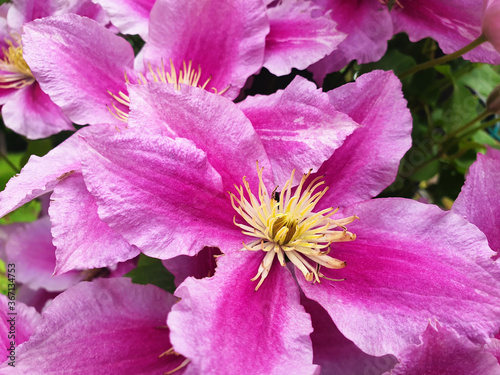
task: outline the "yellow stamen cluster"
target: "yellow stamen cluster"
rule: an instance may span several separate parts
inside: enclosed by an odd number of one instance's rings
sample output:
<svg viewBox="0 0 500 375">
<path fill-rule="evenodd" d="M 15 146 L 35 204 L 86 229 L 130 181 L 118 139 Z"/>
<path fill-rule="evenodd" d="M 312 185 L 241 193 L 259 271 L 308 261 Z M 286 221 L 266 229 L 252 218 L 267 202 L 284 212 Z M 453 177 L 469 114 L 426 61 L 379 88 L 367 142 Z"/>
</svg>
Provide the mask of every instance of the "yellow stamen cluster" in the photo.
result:
<svg viewBox="0 0 500 375">
<path fill-rule="evenodd" d="M 9 47 L 7 48 L 2 48 L 3 56 L 3 60 L 0 60 L 0 88 L 6 89 L 10 88 L 17 89 L 30 85 L 36 81 L 29 67 L 23 57 L 23 53 L 20 36 L 13 36 L 11 40 L 7 39 L 5 40 Z"/>
<path fill-rule="evenodd" d="M 347 263 L 329 256 L 331 242 L 354 241 L 355 235 L 347 231 L 346 225 L 358 218 L 354 216 L 341 219 L 331 219 L 338 209 L 328 208 L 315 213 L 314 208 L 327 191 L 328 187 L 316 192 L 319 187 L 324 184 L 321 177 L 313 179 L 304 190 L 304 185 L 311 173 L 304 174 L 298 186 L 292 190 L 295 170 L 279 194 L 274 190 L 270 197 L 262 178 L 263 169 L 257 165 L 259 179 L 258 198 L 253 194 L 245 176 L 243 180 L 244 187 L 236 187 L 239 197 L 232 193 L 230 195 L 232 206 L 244 220 L 245 224 L 237 223 L 234 218 L 234 224 L 241 228 L 243 233 L 256 239 L 247 244 L 243 243 L 243 250 L 266 252 L 256 275 L 251 281 L 260 280 L 255 290 L 259 288 L 269 273 L 276 255 L 281 265 L 285 266 L 285 255 L 303 274 L 306 280 L 319 283 L 321 278 L 326 278 L 320 271 L 321 266 L 332 269 L 342 269 Z"/>
<path fill-rule="evenodd" d="M 156 67 L 156 71 L 149 63 L 148 65 L 151 76 L 152 82 L 159 83 L 165 83 L 172 84 L 176 90 L 180 90 L 181 84 L 197 87 L 205 89 L 212 78 L 210 76 L 203 84 L 199 84 L 201 76 L 201 68 L 199 65 L 197 69 L 193 69 L 191 60 L 187 65 L 185 61 L 178 74 L 171 59 L 170 62 L 170 73 L 166 72 L 164 64 L 162 59 L 161 63 L 161 67 Z M 111 109 L 108 105 L 108 108 L 113 115 L 120 120 L 126 122 L 128 121 L 128 113 L 116 107 L 113 101 Z M 130 106 L 130 99 L 128 95 L 120 91 L 117 96 L 108 90 L 108 93 L 118 102 L 128 107 Z M 145 85 L 150 81 L 140 72 L 136 83 L 140 85 Z M 223 95 L 230 87 L 229 86 L 220 92 L 212 86 L 211 90 L 213 90 L 215 94 Z M 125 81 L 129 84 L 131 83 L 125 71 Z"/>
</svg>

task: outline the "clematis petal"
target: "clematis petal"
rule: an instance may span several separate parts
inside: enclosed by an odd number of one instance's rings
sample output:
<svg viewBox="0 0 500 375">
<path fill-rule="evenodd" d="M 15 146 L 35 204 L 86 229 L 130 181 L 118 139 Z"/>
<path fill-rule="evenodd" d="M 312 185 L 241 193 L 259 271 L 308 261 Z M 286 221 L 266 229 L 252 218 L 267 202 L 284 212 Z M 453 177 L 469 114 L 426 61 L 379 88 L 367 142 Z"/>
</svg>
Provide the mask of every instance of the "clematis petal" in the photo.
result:
<svg viewBox="0 0 500 375">
<path fill-rule="evenodd" d="M 216 264 L 216 256 L 222 255 L 219 249 L 215 247 L 205 247 L 197 254 L 193 256 L 180 255 L 180 256 L 170 259 L 165 260 L 162 262 L 166 269 L 173 274 L 175 278 L 174 281 L 176 286 L 179 286 L 187 277 L 192 276 L 198 279 L 213 276 L 215 272 Z"/>
<path fill-rule="evenodd" d="M 52 0 L 45 0 L 41 2 L 37 0 L 17 0 L 12 2 L 12 6 L 8 14 L 8 23 L 10 28 L 21 31 L 24 24 L 33 20 L 50 16 L 71 13 L 90 18 L 95 20 L 104 26 L 109 21 L 104 11 L 99 5 L 93 4 L 91 0 L 74 0 L 70 1 Z"/>
<path fill-rule="evenodd" d="M 155 134 L 149 134 L 146 130 L 130 128 L 118 131 L 112 126 L 98 130 L 90 126 L 82 136 L 83 144 L 83 173 L 86 185 L 96 200 L 99 216 L 113 229 L 122 235 L 129 243 L 138 247 L 147 255 L 163 259 L 171 258 L 181 254 L 194 255 L 206 245 L 222 245 L 228 249 L 241 247 L 241 234 L 232 222 L 234 212 L 223 190 L 221 177 L 208 161 L 205 153 L 194 146 L 192 142 L 183 138 L 173 139 Z"/>
<path fill-rule="evenodd" d="M 500 366 L 495 357 L 489 353 L 480 345 L 474 344 L 464 337 L 459 336 L 454 330 L 442 326 L 438 323 L 436 327 L 429 325 L 421 337 L 422 343 L 419 345 L 410 345 L 400 356 L 400 363 L 389 374 L 394 375 L 446 374 L 466 375 L 500 375 Z"/>
<path fill-rule="evenodd" d="M 498 22 L 498 18 L 500 15 L 500 2 L 497 0 L 485 0 L 481 23 L 482 32 L 497 51 L 500 53 L 500 35 Z"/>
<path fill-rule="evenodd" d="M 361 219 L 349 224 L 349 230 L 357 235 L 356 241 L 346 243 L 336 243 L 332 248 L 332 255 L 347 262 L 347 266 L 341 270 L 321 269 L 325 276 L 337 279 L 348 278 L 344 281 L 332 282 L 326 280 L 320 284 L 312 285 L 299 276 L 298 281 L 307 297 L 317 301 L 326 309 L 341 332 L 364 352 L 373 355 L 393 354 L 397 356 L 407 345 L 419 343 L 419 334 L 425 330 L 429 319 L 436 319 L 473 340 L 481 342 L 497 331 L 500 314 L 500 270 L 490 257 L 493 255 L 482 232 L 458 215 L 442 211 L 436 207 L 405 199 L 394 198 L 371 200 L 348 207 L 342 214 L 346 216 L 355 214 Z"/>
<path fill-rule="evenodd" d="M 75 172 L 80 170 L 80 154 L 78 150 L 78 141 L 77 137 L 73 136 L 49 152 L 46 156 L 40 157 L 33 155 L 18 175 L 14 176 L 7 184 L 6 188 L 0 193 L 0 217 L 4 216 L 8 213 L 16 209 L 35 198 L 40 196 L 47 192 L 52 190 L 57 184 L 61 180 Z"/>
<path fill-rule="evenodd" d="M 329 92 L 330 101 L 337 110 L 347 114 L 361 126 L 348 137 L 340 148 L 336 150 L 332 157 L 323 164 L 318 174 L 326 174 L 325 181 L 330 188 L 320 203 L 336 206 L 345 206 L 377 195 L 395 179 L 401 159 L 411 145 L 412 118 L 402 94 L 400 81 L 396 78 L 392 72 L 374 71 L 358 78 L 356 82 L 347 84 Z"/>
<path fill-rule="evenodd" d="M 466 181 L 461 192 L 453 205 L 452 210 L 462 216 L 482 230 L 488 239 L 490 247 L 495 251 L 500 251 L 500 175 L 500 151 L 489 148 L 486 155 L 480 154 L 477 155 L 477 161 L 471 165 Z"/>
<path fill-rule="evenodd" d="M 155 0 L 92 0 L 96 3 L 102 6 L 108 15 L 113 25 L 117 27 L 122 34 L 128 34 L 132 35 L 136 34 L 140 35 L 142 39 L 146 41 L 148 38 L 148 32 L 149 16 Z"/>
<path fill-rule="evenodd" d="M 283 0 L 275 6 L 267 9 L 270 25 L 270 32 L 266 38 L 264 65 L 271 73 L 280 76 L 289 74 L 293 67 L 302 70 L 329 54 L 345 39 L 347 35 L 336 30 L 336 25 L 327 14 L 313 18 L 311 13 L 317 8 L 312 1 Z"/>
<path fill-rule="evenodd" d="M 345 114 L 336 110 L 329 102 L 328 96 L 317 89 L 314 84 L 301 77 L 296 77 L 286 89 L 268 96 L 262 96 L 248 97 L 238 105 L 252 123 L 263 143 L 271 162 L 275 184 L 283 186 L 284 182 L 289 179 L 291 170 L 295 169 L 306 174 L 311 168 L 316 172 L 323 162 L 331 157 L 334 151 L 340 147 L 347 136 L 351 134 L 359 125 Z M 299 172 L 296 177 L 297 183 L 301 177 Z"/>
<path fill-rule="evenodd" d="M 7 127 L 18 133 L 23 135 L 30 139 L 35 139 L 44 138 L 64 130 L 74 130 L 70 120 L 65 116 L 60 108 L 52 102 L 48 95 L 41 90 L 37 82 L 17 91 L 7 99 L 2 108 L 2 116 Z"/>
<path fill-rule="evenodd" d="M 386 6 L 377 1 L 355 1 L 357 2 L 338 0 L 317 0 L 314 1 L 323 7 L 337 24 L 337 31 L 347 34 L 347 38 L 328 56 L 307 69 L 313 72 L 316 82 L 322 82 L 325 76 L 329 73 L 338 71 L 353 60 L 357 60 L 359 64 L 363 64 L 379 60 L 384 54 L 387 49 L 387 41 L 393 37 L 393 30 L 391 18 Z"/>
<path fill-rule="evenodd" d="M 2 367 L 3 373 L 45 374 L 53 372 L 60 372 L 63 368 L 65 373 L 78 374 L 105 374 L 116 373 L 151 374 L 174 369 L 179 358 L 175 356 L 158 357 L 169 347 L 169 331 L 165 326 L 165 318 L 175 301 L 171 295 L 153 285 L 135 285 L 127 278 L 114 278 L 112 279 L 98 279 L 92 282 L 82 282 L 55 298 L 42 315 L 42 319 L 28 342 L 19 347 L 16 354 L 16 367 L 6 370 L 8 366 L 4 363 Z"/>
<path fill-rule="evenodd" d="M 72 121 L 79 124 L 114 123 L 119 122 L 109 111 L 107 107 L 113 101 L 107 90 L 115 94 L 121 91 L 126 92 L 124 72 L 132 69 L 134 57 L 131 45 L 126 41 L 92 20 L 71 14 L 32 21 L 25 25 L 23 35 L 24 57 L 41 87 Z"/>
<path fill-rule="evenodd" d="M 2 362 L 6 360 L 8 362 L 17 358 L 15 354 L 12 359 L 8 358 L 11 354 L 11 342 L 15 342 L 14 348 L 27 341 L 30 337 L 40 320 L 40 316 L 35 309 L 15 300 L 15 298 L 11 299 L 0 293 L 0 356 Z M 14 337 L 8 337 L 13 333 Z M 12 320 L 16 323 L 11 324 Z M 14 328 L 12 332 L 11 326 Z"/>
<path fill-rule="evenodd" d="M 33 289 L 43 288 L 50 292 L 61 291 L 68 288 L 81 280 L 83 276 L 78 272 L 73 272 L 57 276 L 53 276 L 54 269 L 56 265 L 55 247 L 52 243 L 52 238 L 50 230 L 51 224 L 48 215 L 34 222 L 25 224 L 13 233 L 6 243 L 6 249 L 7 261 L 16 265 L 16 281 L 17 281 Z"/>
<path fill-rule="evenodd" d="M 397 362 L 394 356 L 388 355 L 377 357 L 371 356 L 361 351 L 356 345 L 346 338 L 341 333 L 334 324 L 327 312 L 316 302 L 306 298 L 302 293 L 301 298 L 301 303 L 311 316 L 314 332 L 310 335 L 313 345 L 314 359 L 313 363 L 321 365 L 321 375 L 353 375 L 364 374 L 379 375 L 393 368 Z"/>
<path fill-rule="evenodd" d="M 57 247 L 56 253 L 57 263 L 54 274 L 61 274 L 74 269 L 88 269 L 112 266 L 119 262 L 123 262 L 136 256 L 140 253 L 139 249 L 127 243 L 123 238 L 100 219 L 97 213 L 97 206 L 93 197 L 88 191 L 83 180 L 81 173 L 76 173 L 62 181 L 54 188 L 49 209 L 49 213 L 52 223 L 53 244 Z"/>
<path fill-rule="evenodd" d="M 404 1 L 403 8 L 395 6 L 391 14 L 394 25 L 395 33 L 406 32 L 409 36 L 410 40 L 414 42 L 427 37 L 435 39 L 445 54 L 454 52 L 467 45 L 481 35 L 481 20 L 483 12 L 483 5 L 481 1 L 472 0 L 444 1 L 425 0 L 420 2 Z M 500 64 L 500 55 L 488 41 L 462 56 L 466 59 L 475 62 L 481 62 L 495 64 Z"/>
<path fill-rule="evenodd" d="M 189 277 L 177 290 L 176 294 L 182 300 L 173 307 L 167 321 L 171 329 L 171 341 L 175 350 L 190 359 L 192 368 L 203 374 L 208 373 L 288 374 L 292 373 L 313 374 L 317 369 L 312 363 L 312 349 L 309 335 L 312 330 L 310 318 L 299 302 L 299 291 L 287 268 L 275 264 L 259 290 L 255 292 L 255 282 L 249 281 L 255 274 L 263 257 L 260 253 L 239 252 L 219 258 L 215 277 L 198 280 Z"/>
<path fill-rule="evenodd" d="M 265 38 L 269 31 L 269 22 L 267 18 L 264 5 L 261 0 L 201 0 L 194 2 L 181 2 L 174 0 L 157 0 L 151 12 L 150 19 L 149 39 L 146 47 L 145 60 L 155 66 L 159 66 L 162 58 L 166 63 L 171 59 L 178 70 L 182 63 L 192 61 L 193 67 L 201 67 L 200 85 L 212 76 L 208 88 L 213 87 L 220 91 L 230 86 L 225 95 L 231 98 L 236 97 L 250 75 L 254 74 L 262 67 L 265 47 Z"/>
<path fill-rule="evenodd" d="M 239 184 L 245 174 L 251 181 L 258 178 L 255 166 L 256 161 L 265 168 L 264 179 L 270 189 L 274 188 L 271 179 L 270 166 L 266 152 L 261 140 L 251 123 L 237 106 L 228 99 L 197 88 L 183 85 L 180 90 L 175 90 L 171 85 L 161 84 L 149 84 L 147 85 L 130 85 L 129 89 L 131 100 L 131 112 L 129 118 L 129 127 L 136 127 L 142 131 L 146 128 L 153 129 L 161 128 L 164 135 L 169 130 L 169 136 L 186 138 L 194 142 L 197 148 L 205 152 L 209 162 L 217 171 L 221 175 L 225 190 L 231 189 L 234 184 Z"/>
</svg>

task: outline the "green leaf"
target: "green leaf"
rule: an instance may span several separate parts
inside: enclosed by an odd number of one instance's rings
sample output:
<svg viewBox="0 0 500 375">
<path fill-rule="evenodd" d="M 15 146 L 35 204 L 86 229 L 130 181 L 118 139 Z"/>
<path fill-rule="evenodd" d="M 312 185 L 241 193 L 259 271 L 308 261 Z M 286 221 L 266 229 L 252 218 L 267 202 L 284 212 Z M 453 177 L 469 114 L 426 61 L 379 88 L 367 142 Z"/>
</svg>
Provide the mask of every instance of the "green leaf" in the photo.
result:
<svg viewBox="0 0 500 375">
<path fill-rule="evenodd" d="M 162 264 L 161 260 L 148 257 L 141 253 L 137 268 L 127 273 L 124 277 L 130 277 L 133 283 L 145 285 L 146 284 L 153 284 L 171 293 L 175 291 L 174 277 Z"/>
<path fill-rule="evenodd" d="M 4 158 L 0 158 L 0 190 L 4 189 L 7 183 L 17 172 L 12 167 L 12 166 L 7 163 Z M 20 162 L 23 154 L 21 152 L 16 154 L 8 154 L 7 157 L 12 164 L 19 169 Z"/>
<path fill-rule="evenodd" d="M 6 215 L 0 219 L 0 225 L 9 225 L 18 222 L 31 222 L 37 219 L 41 209 L 41 204 L 38 200 L 33 200 L 20 207 L 16 210 Z"/>
<path fill-rule="evenodd" d="M 440 163 L 439 160 L 435 160 L 413 174 L 410 178 L 411 180 L 416 181 L 425 181 L 431 178 L 436 175 L 439 171 L 440 167 Z"/>
<path fill-rule="evenodd" d="M 500 143 L 496 140 L 484 130 L 480 130 L 473 134 L 472 139 L 473 141 L 483 145 L 487 145 L 497 149 L 500 149 Z M 485 151 L 485 148 L 481 150 Z"/>
<path fill-rule="evenodd" d="M 447 100 L 443 104 L 443 110 L 442 114 L 444 122 L 443 127 L 446 132 L 452 131 L 461 127 L 477 116 L 482 109 L 480 108 L 478 99 L 466 86 L 459 84 L 453 84 L 453 92 Z"/>
<path fill-rule="evenodd" d="M 362 65 L 360 71 L 361 73 L 365 73 L 373 70 L 380 69 L 388 71 L 393 70 L 396 75 L 400 74 L 417 64 L 416 63 L 415 60 L 409 55 L 404 54 L 397 50 L 389 50 L 382 58 L 382 59 L 376 62 Z"/>
<path fill-rule="evenodd" d="M 43 139 L 30 141 L 29 140 L 28 146 L 26 152 L 22 158 L 20 163 L 22 167 L 27 163 L 31 155 L 43 156 L 49 152 L 52 148 L 52 142 L 50 138 Z"/>
<path fill-rule="evenodd" d="M 486 100 L 490 93 L 496 86 L 500 84 L 500 76 L 490 65 L 482 64 L 477 64 L 477 66 L 470 72 L 466 75 L 462 76 L 458 81 L 458 82 L 467 86 L 477 92 L 481 99 Z"/>
</svg>

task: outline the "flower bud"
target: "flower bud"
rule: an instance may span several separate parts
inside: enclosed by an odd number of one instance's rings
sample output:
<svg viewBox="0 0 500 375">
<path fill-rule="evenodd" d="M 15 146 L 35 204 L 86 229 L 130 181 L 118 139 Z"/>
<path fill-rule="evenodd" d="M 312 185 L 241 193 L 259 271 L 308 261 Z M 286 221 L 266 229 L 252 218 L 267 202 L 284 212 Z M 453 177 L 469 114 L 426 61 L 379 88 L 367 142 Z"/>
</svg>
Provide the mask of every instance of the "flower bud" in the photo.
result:
<svg viewBox="0 0 500 375">
<path fill-rule="evenodd" d="M 500 53 L 500 0 L 484 0 L 483 14 L 482 21 L 482 32 L 487 39 L 494 47 Z"/>
</svg>

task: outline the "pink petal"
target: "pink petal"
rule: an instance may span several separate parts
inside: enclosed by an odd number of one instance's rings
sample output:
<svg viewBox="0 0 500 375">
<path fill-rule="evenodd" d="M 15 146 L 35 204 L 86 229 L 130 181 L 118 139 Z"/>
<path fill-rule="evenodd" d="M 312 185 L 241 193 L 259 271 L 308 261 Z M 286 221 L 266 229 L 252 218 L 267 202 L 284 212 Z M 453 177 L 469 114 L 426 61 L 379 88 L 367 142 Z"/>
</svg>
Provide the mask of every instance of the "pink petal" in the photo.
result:
<svg viewBox="0 0 500 375">
<path fill-rule="evenodd" d="M 300 180 L 300 172 L 306 173 L 310 168 L 317 171 L 324 161 L 330 158 L 334 151 L 341 146 L 346 137 L 352 133 L 359 125 L 346 115 L 336 110 L 329 102 L 328 95 L 317 89 L 314 84 L 301 77 L 296 77 L 286 89 L 268 96 L 247 97 L 243 102 L 239 103 L 239 107 L 251 121 L 262 141 L 271 162 L 275 184 L 282 185 L 290 178 L 290 174 L 293 169 L 297 169 L 298 173 L 296 179 Z"/>
<path fill-rule="evenodd" d="M 60 274 L 75 269 L 88 269 L 112 266 L 119 262 L 123 262 L 136 256 L 140 253 L 139 249 L 127 243 L 123 238 L 100 219 L 97 213 L 97 206 L 93 197 L 88 191 L 80 173 L 76 173 L 60 182 L 55 188 L 51 198 L 51 204 L 49 209 L 52 225 L 53 244 L 57 247 L 56 253 L 57 263 L 55 274 Z"/>
<path fill-rule="evenodd" d="M 163 264 L 167 270 L 173 274 L 175 278 L 175 285 L 179 286 L 187 277 L 192 276 L 198 279 L 213 276 L 215 272 L 216 264 L 216 256 L 222 255 L 219 249 L 215 247 L 205 247 L 200 252 L 193 256 L 181 255 L 171 259 L 164 260 Z"/>
<path fill-rule="evenodd" d="M 167 134 L 172 138 L 182 137 L 193 141 L 197 148 L 204 151 L 209 162 L 217 171 L 221 175 L 225 190 L 232 189 L 234 184 L 241 184 L 242 177 L 246 175 L 250 181 L 257 178 L 256 161 L 265 168 L 264 179 L 270 189 L 274 188 L 271 178 L 270 166 L 265 148 L 262 141 L 249 120 L 239 108 L 229 99 L 195 88 L 183 85 L 181 90 L 175 90 L 171 85 L 163 84 L 150 84 L 146 85 L 130 85 L 131 111 L 129 119 L 129 127 L 135 127 L 143 132 L 146 127 L 150 129 L 161 129 L 161 134 Z"/>
<path fill-rule="evenodd" d="M 391 17 L 386 6 L 377 1 L 370 0 L 356 1 L 332 0 L 315 1 L 322 4 L 324 8 L 336 23 L 338 31 L 347 34 L 347 38 L 327 57 L 309 68 L 314 73 L 314 77 L 317 82 L 322 82 L 326 74 L 340 70 L 352 60 L 357 60 L 358 64 L 363 64 L 379 60 L 384 54 L 387 48 L 387 41 L 393 37 L 393 31 Z"/>
<path fill-rule="evenodd" d="M 460 193 L 453 206 L 452 210 L 462 216 L 482 230 L 488 239 L 490 247 L 495 251 L 500 251 L 500 187 L 499 183 L 500 179 L 500 151 L 492 149 L 488 149 L 487 155 L 477 154 L 477 161 L 471 165 L 466 181 Z"/>
<path fill-rule="evenodd" d="M 10 294 L 10 297 L 0 294 L 0 355 L 1 361 L 10 362 L 17 359 L 17 347 L 29 339 L 40 320 L 40 316 L 33 307 L 29 307 L 17 300 L 14 294 Z M 11 355 L 12 348 L 15 348 L 13 358 L 9 358 Z"/>
<path fill-rule="evenodd" d="M 6 188 L 0 194 L 0 217 L 4 216 L 8 213 L 16 209 L 35 198 L 40 196 L 47 192 L 52 190 L 57 184 L 61 180 L 75 172 L 80 170 L 80 154 L 78 150 L 78 142 L 77 137 L 73 136 L 49 152 L 46 156 L 40 157 L 33 155 L 18 175 L 14 176 L 7 184 Z"/>
<path fill-rule="evenodd" d="M 212 373 L 240 374 L 252 369 L 253 374 L 313 374 L 317 368 L 312 363 L 312 349 L 309 335 L 312 330 L 310 319 L 299 302 L 299 292 L 295 283 L 288 270 L 275 264 L 267 278 L 258 291 L 254 290 L 256 283 L 249 281 L 256 273 L 264 254 L 244 252 L 219 257 L 215 277 L 198 280 L 189 277 L 176 291 L 176 295 L 182 300 L 174 306 L 168 318 L 168 324 L 171 328 L 171 340 L 175 350 L 191 360 L 191 366 L 201 374 Z"/>
<path fill-rule="evenodd" d="M 125 40 L 115 35 L 94 21 L 87 18 L 69 14 L 57 17 L 51 17 L 31 22 L 25 25 L 23 35 L 24 57 L 41 87 L 72 121 L 79 124 L 114 123 L 118 121 L 108 110 L 107 106 L 113 102 L 108 90 L 116 95 L 120 91 L 126 92 L 124 71 L 132 68 L 134 56 L 131 45 Z"/>
<path fill-rule="evenodd" d="M 93 0 L 102 6 L 107 13 L 112 23 L 119 29 L 122 34 L 140 35 L 143 40 L 148 40 L 148 35 L 149 15 L 156 0 Z"/>
<path fill-rule="evenodd" d="M 179 356 L 167 356 L 159 358 L 160 354 L 170 348 L 169 339 L 169 330 L 165 328 L 165 318 L 176 299 L 164 291 L 152 285 L 134 285 L 126 278 L 114 278 L 112 279 L 98 279 L 92 282 L 82 282 L 55 298 L 43 315 L 40 323 L 28 342 L 18 349 L 16 356 L 16 372 L 28 374 L 45 374 L 63 371 L 68 374 L 114 374 L 125 373 L 141 375 L 166 372 L 173 369 L 179 363 Z"/>
<path fill-rule="evenodd" d="M 316 302 L 306 298 L 305 296 L 301 295 L 301 303 L 311 316 L 314 331 L 311 335 L 311 339 L 313 344 L 314 363 L 320 365 L 322 375 L 355 375 L 362 374 L 379 375 L 393 368 L 397 362 L 396 358 L 390 355 L 379 357 L 371 356 L 363 352 L 352 342 L 343 336 L 342 334 L 334 324 L 331 318 L 325 310 Z"/>
<path fill-rule="evenodd" d="M 99 209 L 99 216 L 130 243 L 140 248 L 145 254 L 162 259 L 168 259 L 182 254 L 194 255 L 205 246 L 223 246 L 228 248 L 241 247 L 241 233 L 232 222 L 234 211 L 223 188 L 221 177 L 208 161 L 205 153 L 195 147 L 191 141 L 183 138 L 173 139 L 155 134 L 149 134 L 146 129 L 136 129 L 130 128 L 119 131 L 111 127 L 101 130 L 91 126 L 83 136 L 83 172 L 86 185 L 94 196 Z"/>
<path fill-rule="evenodd" d="M 427 0 L 423 0 L 418 2 L 404 1 L 404 9 L 395 6 L 391 13 L 394 23 L 395 32 L 406 32 L 409 36 L 410 40 L 414 42 L 427 37 L 435 39 L 445 54 L 454 52 L 467 45 L 481 35 L 481 20 L 483 8 L 481 1 L 473 0 Z M 500 55 L 489 42 L 484 44 L 462 56 L 469 61 L 496 64 L 500 64 Z"/>
<path fill-rule="evenodd" d="M 95 4 L 90 0 L 74 0 L 70 1 L 52 0 L 44 0 L 43 2 L 36 0 L 14 0 L 8 15 L 8 22 L 10 27 L 20 32 L 24 24 L 33 20 L 54 15 L 59 15 L 69 13 L 77 14 L 83 16 L 93 19 L 104 25 L 109 21 L 101 7 Z"/>
<path fill-rule="evenodd" d="M 157 0 L 151 12 L 149 38 L 146 48 L 145 60 L 156 66 L 160 65 L 162 59 L 167 63 L 172 60 L 177 69 L 185 62 L 192 61 L 194 68 L 201 67 L 200 85 L 212 76 L 208 88 L 214 87 L 219 91 L 231 86 L 225 95 L 232 98 L 236 97 L 250 75 L 254 74 L 262 67 L 264 56 L 265 38 L 269 31 L 269 22 L 266 16 L 265 7 L 261 0 L 199 0 L 195 2 L 180 2 L 176 0 Z"/>
<path fill-rule="evenodd" d="M 426 327 L 429 320 L 434 318 L 456 330 L 460 334 L 477 341 L 483 341 L 498 330 L 498 323 L 500 316 L 500 290 L 498 286 L 500 271 L 491 258 L 493 253 L 487 244 L 486 238 L 477 228 L 458 215 L 441 211 L 436 207 L 404 199 L 392 198 L 367 201 L 351 206 L 343 212 L 343 216 L 358 215 L 360 219 L 349 225 L 349 230 L 357 235 L 356 241 L 346 243 L 337 243 L 332 246 L 332 256 L 347 262 L 347 267 L 341 270 L 322 270 L 326 277 L 338 279 L 348 278 L 344 281 L 331 282 L 327 280 L 315 285 L 309 283 L 301 276 L 297 278 L 307 297 L 317 301 L 326 309 L 341 332 L 365 352 L 372 355 L 392 354 L 399 355 L 406 345 L 419 343 L 419 335 Z"/>
<path fill-rule="evenodd" d="M 56 265 L 55 247 L 52 243 L 52 238 L 50 230 L 51 223 L 49 217 L 45 216 L 37 221 L 25 224 L 23 228 L 20 228 L 12 234 L 6 244 L 7 261 L 16 265 L 17 271 L 16 277 L 17 281 L 33 289 L 43 288 L 50 292 L 64 290 L 81 280 L 83 276 L 78 272 L 73 272 L 57 276 L 53 276 L 54 269 Z"/>
<path fill-rule="evenodd" d="M 7 127 L 31 139 L 45 138 L 64 130 L 74 130 L 71 121 L 64 115 L 62 111 L 40 88 L 37 82 L 24 88 L 19 90 L 8 98 L 2 108 L 2 116 Z"/>
<path fill-rule="evenodd" d="M 435 328 L 429 324 L 427 328 L 421 337 L 422 343 L 419 345 L 411 345 L 401 354 L 400 363 L 391 371 L 391 375 L 451 374 L 460 375 L 496 375 L 500 374 L 500 366 L 495 357 L 489 353 L 480 345 L 474 344 L 464 337 L 460 337 L 454 330 L 445 327 L 438 324 Z"/>
<path fill-rule="evenodd" d="M 266 38 L 266 46 L 264 62 L 264 66 L 272 73 L 279 76 L 289 74 L 293 67 L 302 70 L 329 54 L 345 39 L 347 35 L 336 30 L 336 25 L 329 16 L 312 17 L 311 13 L 317 7 L 310 1 L 283 0 L 275 6 L 267 9 L 270 25 L 270 32 Z"/>
<path fill-rule="evenodd" d="M 350 135 L 343 144 L 320 169 L 318 174 L 326 174 L 325 182 L 330 189 L 321 201 L 329 206 L 345 206 L 375 196 L 394 181 L 397 174 L 400 160 L 411 146 L 411 138 L 412 120 L 411 115 L 401 91 L 401 83 L 392 72 L 374 71 L 358 78 L 356 82 L 347 84 L 329 92 L 330 101 L 337 110 L 347 114 L 361 126 Z"/>
<path fill-rule="evenodd" d="M 484 11 L 482 17 L 481 25 L 482 31 L 488 40 L 494 47 L 500 53 L 500 29 L 499 25 L 498 20 L 500 16 L 500 2 L 497 0 L 484 0 Z"/>
</svg>

